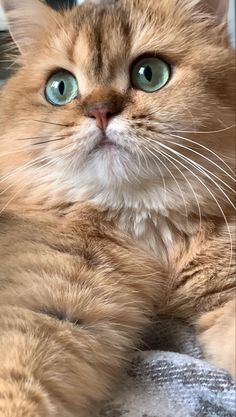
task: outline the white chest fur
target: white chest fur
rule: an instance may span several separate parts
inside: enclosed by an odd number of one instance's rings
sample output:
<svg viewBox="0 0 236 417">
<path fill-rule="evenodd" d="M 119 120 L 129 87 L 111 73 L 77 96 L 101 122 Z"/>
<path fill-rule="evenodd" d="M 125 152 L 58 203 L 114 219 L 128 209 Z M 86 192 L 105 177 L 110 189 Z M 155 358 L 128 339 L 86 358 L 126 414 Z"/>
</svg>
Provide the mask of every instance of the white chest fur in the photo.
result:
<svg viewBox="0 0 236 417">
<path fill-rule="evenodd" d="M 136 241 L 138 245 L 156 257 L 163 264 L 167 266 L 170 254 L 172 251 L 177 239 L 185 232 L 187 228 L 186 219 L 179 215 L 173 212 L 170 221 L 170 217 L 166 217 L 153 211 L 141 211 L 127 210 L 128 209 L 122 211 L 118 218 L 118 226 L 124 231 L 131 235 Z"/>
</svg>

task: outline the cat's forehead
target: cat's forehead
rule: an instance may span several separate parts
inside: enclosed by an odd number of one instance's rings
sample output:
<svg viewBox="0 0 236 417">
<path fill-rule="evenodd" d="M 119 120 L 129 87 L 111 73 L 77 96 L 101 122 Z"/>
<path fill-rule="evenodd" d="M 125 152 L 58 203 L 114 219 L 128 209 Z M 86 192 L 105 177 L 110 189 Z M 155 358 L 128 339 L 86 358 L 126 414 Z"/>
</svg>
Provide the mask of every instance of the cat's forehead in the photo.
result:
<svg viewBox="0 0 236 417">
<path fill-rule="evenodd" d="M 84 50 L 88 58 L 100 54 L 104 58 L 108 53 L 111 60 L 113 54 L 131 52 L 137 48 L 139 53 L 145 53 L 146 51 L 155 52 L 156 49 L 164 49 L 172 44 L 180 44 L 183 36 L 186 44 L 188 42 L 187 29 L 192 33 L 191 26 L 190 16 L 187 15 L 187 11 L 183 12 L 180 8 L 170 8 L 170 0 L 149 1 L 137 0 L 121 0 L 108 5 L 95 6 L 92 4 L 85 4 L 75 8 L 70 12 L 64 14 L 61 19 L 58 34 L 56 35 L 67 41 L 70 38 L 72 45 L 68 45 L 71 49 L 70 53 L 73 52 L 82 58 Z M 178 43 L 175 38 L 178 36 Z"/>
<path fill-rule="evenodd" d="M 196 61 L 196 54 L 199 55 L 199 45 L 203 49 L 208 46 L 208 38 L 211 45 L 213 38 L 205 36 L 202 19 L 198 19 L 192 12 L 191 8 L 173 8 L 173 3 L 169 0 L 161 0 L 157 2 L 153 0 L 122 0 L 109 5 L 94 6 L 90 2 L 57 16 L 59 22 L 55 30 L 48 30 L 50 39 L 46 43 L 49 47 L 46 52 L 46 59 L 40 59 L 40 67 L 47 67 L 46 71 L 53 71 L 56 67 L 66 69 L 76 75 L 87 92 L 96 84 L 118 81 L 120 89 L 126 88 L 127 76 L 130 67 L 135 59 L 145 54 L 156 54 L 167 58 L 167 62 L 175 63 Z M 45 57 L 44 45 L 41 52 Z"/>
<path fill-rule="evenodd" d="M 89 8 L 78 10 L 78 14 L 75 19 L 75 36 L 71 52 L 73 61 L 81 67 L 90 71 L 90 76 L 98 77 L 109 73 L 111 77 L 115 68 L 121 60 L 125 60 L 130 52 L 131 48 L 132 31 L 129 19 L 127 15 L 122 8 L 116 8 L 111 7 L 107 8 L 97 8 L 93 9 Z"/>
<path fill-rule="evenodd" d="M 122 71 L 127 70 L 127 66 L 138 56 L 150 52 L 159 52 L 166 51 L 166 48 L 162 41 L 161 21 L 163 23 L 163 11 L 161 7 L 152 8 L 152 3 L 150 3 L 144 14 L 143 3 L 134 5 L 133 3 L 116 2 L 110 5 L 95 7 L 91 4 L 86 4 L 76 8 L 62 20 L 58 32 L 52 37 L 51 42 L 55 50 L 64 50 L 67 58 L 79 69 L 83 72 L 86 72 L 90 79 L 96 79 L 100 78 L 106 81 L 113 78 L 118 71 L 121 71 L 120 76 L 122 76 Z"/>
</svg>

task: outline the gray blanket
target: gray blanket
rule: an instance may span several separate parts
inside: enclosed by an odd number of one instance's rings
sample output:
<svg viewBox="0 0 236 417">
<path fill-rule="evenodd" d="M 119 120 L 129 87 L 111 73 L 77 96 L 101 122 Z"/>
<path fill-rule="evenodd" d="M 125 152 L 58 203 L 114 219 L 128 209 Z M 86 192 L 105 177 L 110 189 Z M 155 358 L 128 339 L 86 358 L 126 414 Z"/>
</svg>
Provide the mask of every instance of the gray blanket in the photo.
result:
<svg viewBox="0 0 236 417">
<path fill-rule="evenodd" d="M 153 332 L 147 339 L 146 350 L 141 351 L 135 355 L 122 385 L 119 389 L 113 402 L 105 406 L 100 417 L 236 417 L 236 392 L 234 383 L 227 373 L 212 366 L 203 359 L 201 351 L 196 342 L 192 329 L 180 321 L 161 319 L 156 322 Z"/>
</svg>

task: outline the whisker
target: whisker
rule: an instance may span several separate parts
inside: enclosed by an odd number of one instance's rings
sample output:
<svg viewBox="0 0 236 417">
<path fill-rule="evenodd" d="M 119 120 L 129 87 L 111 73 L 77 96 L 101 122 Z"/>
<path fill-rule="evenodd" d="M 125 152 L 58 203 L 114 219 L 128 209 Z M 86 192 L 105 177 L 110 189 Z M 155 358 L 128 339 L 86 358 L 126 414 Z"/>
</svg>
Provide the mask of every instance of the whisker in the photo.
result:
<svg viewBox="0 0 236 417">
<path fill-rule="evenodd" d="M 213 161 L 206 157 L 200 153 L 196 151 L 191 148 L 173 141 L 166 140 L 166 142 L 177 145 L 178 146 L 190 151 L 202 157 L 214 165 L 219 169 L 226 175 L 235 182 L 235 178 L 230 175 L 223 169 L 217 164 Z M 224 181 L 215 174 L 206 168 L 201 166 L 199 163 L 193 162 L 200 166 L 207 172 L 213 176 L 228 188 L 234 193 L 236 193 L 236 190 L 231 187 Z"/>
<path fill-rule="evenodd" d="M 188 163 L 195 167 L 198 171 L 203 173 L 213 184 L 217 187 L 228 201 L 232 207 L 236 210 L 236 208 L 235 206 L 227 195 L 224 191 L 212 178 L 212 177 L 207 174 L 202 166 L 201 166 L 194 161 L 175 150 L 162 143 L 157 143 L 161 146 L 165 148 L 173 153 L 177 156 L 178 156 L 182 159 L 183 159 Z"/>
<path fill-rule="evenodd" d="M 27 184 L 26 184 L 18 190 L 17 191 L 8 201 L 3 207 L 0 211 L 0 217 L 9 205 L 17 196 L 18 195 L 22 192 L 22 190 L 26 188 L 27 186 Z M 10 188 L 9 186 L 8 188 Z"/>
<path fill-rule="evenodd" d="M 64 140 L 69 137 L 68 136 L 67 134 L 65 137 L 61 137 L 57 138 L 44 141 L 38 142 L 32 144 L 33 146 L 40 145 L 53 142 Z"/>
<path fill-rule="evenodd" d="M 177 180 L 171 171 L 161 159 L 153 152 L 150 149 L 143 145 L 146 150 L 159 162 L 160 162 L 169 173 L 171 177 L 173 179 L 177 186 L 180 192 L 185 208 L 186 218 L 188 218 L 188 214 L 187 205 L 184 196 L 183 192 Z M 164 182 L 165 186 L 165 193 L 167 193 L 166 183 Z M 161 154 L 164 156 L 165 156 L 163 153 Z M 163 180 L 164 180 L 164 176 L 163 175 Z M 156 164 L 157 166 L 158 168 L 158 164 Z"/>
<path fill-rule="evenodd" d="M 26 169 L 31 168 L 31 166 L 33 166 L 39 163 L 43 163 L 48 157 L 47 158 L 44 156 L 40 156 L 36 158 L 22 166 L 20 166 L 10 173 L 1 178 L 0 176 L 0 184 L 4 182 L 15 175 L 20 173 Z M 62 148 L 61 151 L 68 149 L 71 147 L 71 143 Z M 62 159 L 64 157 L 63 155 Z"/>
<path fill-rule="evenodd" d="M 179 164 L 186 170 L 192 174 L 203 186 L 211 196 L 217 205 L 221 213 L 223 218 L 226 225 L 229 236 L 230 242 L 230 247 L 231 251 L 230 252 L 230 258 L 229 269 L 231 265 L 233 257 L 233 242 L 230 230 L 229 224 L 227 220 L 226 216 L 220 204 L 213 193 L 211 191 L 203 181 L 197 175 L 178 159 L 177 159 L 170 155 L 168 155 L 169 157 Z M 164 144 L 158 144 L 164 147 L 176 155 L 175 151 L 167 146 L 162 145 Z M 178 156 L 183 159 L 181 154 L 180 154 L 176 156 Z M 190 161 L 186 161 L 191 164 L 194 168 L 194 164 L 193 166 Z"/>
<path fill-rule="evenodd" d="M 4 182 L 5 181 L 16 174 L 21 172 L 25 169 L 31 167 L 31 165 L 33 165 L 37 163 L 43 162 L 45 159 L 45 157 L 38 157 L 40 158 L 36 158 L 28 163 L 24 165 L 19 167 L 9 174 L 8 174 L 0 179 L 0 183 Z"/>
<path fill-rule="evenodd" d="M 156 162 L 155 160 L 155 165 L 156 165 L 160 173 L 162 179 L 163 187 L 165 191 L 165 196 L 167 193 L 167 189 L 166 184 L 163 173 L 158 164 L 157 161 L 160 162 L 164 168 L 165 168 L 169 169 L 166 167 L 165 166 L 164 162 L 161 161 L 161 158 L 158 158 L 149 148 L 144 145 L 142 146 L 155 158 L 153 159 L 157 159 L 157 160 Z"/>
<path fill-rule="evenodd" d="M 138 159 L 138 175 L 139 175 L 141 168 L 141 161 L 139 153 L 139 150 L 137 144 L 135 144 L 136 154 L 136 155 Z M 142 156 L 143 158 L 143 153 Z"/>
<path fill-rule="evenodd" d="M 170 135 L 173 137 L 175 137 L 181 139 L 190 143 L 192 143 L 202 148 L 213 155 L 223 163 L 229 170 L 233 175 L 233 177 L 235 177 L 235 173 L 231 167 L 216 153 L 207 147 L 199 143 L 188 138 L 172 134 Z M 234 158 L 231 159 L 234 160 Z"/>
<path fill-rule="evenodd" d="M 39 122 L 40 123 L 52 125 L 57 126 L 66 127 L 70 127 L 73 125 L 69 124 L 63 124 L 47 121 L 45 120 L 31 119 L 31 121 Z"/>
<path fill-rule="evenodd" d="M 61 160 L 65 157 L 61 156 L 59 157 L 58 157 L 45 163 L 40 166 L 40 169 L 44 169 L 46 167 L 51 165 L 52 166 L 57 162 Z M 24 166 L 22 168 L 21 172 L 26 169 L 31 168 L 37 165 L 38 163 L 38 161 L 34 161 L 36 162 L 32 162 L 32 164 L 27 164 Z M 0 196 L 2 195 L 8 190 L 16 185 L 15 183 L 13 184 L 11 184 L 2 191 L 0 192 Z M 71 147 L 71 145 L 68 145 L 64 147 L 63 150 Z M 12 201 L 11 199 L 9 203 Z M 9 205 L 8 203 L 7 206 Z M 0 214 L 2 213 L 1 211 Z M 22 188 L 21 189 L 22 191 Z M 18 193 L 17 194 L 18 196 Z"/>
<path fill-rule="evenodd" d="M 0 158 L 3 157 L 8 156 L 6 155 L 11 155 L 17 153 L 23 152 L 27 149 L 26 148 L 22 148 L 18 150 L 17 150 L 4 153 L 0 154 Z"/>
<path fill-rule="evenodd" d="M 204 131 L 185 130 L 176 130 L 173 132 L 182 133 L 186 133 L 203 134 L 211 134 L 220 133 L 231 129 L 235 127 L 236 127 L 236 124 L 232 124 L 234 125 L 228 126 L 226 127 L 218 130 Z"/>
<path fill-rule="evenodd" d="M 188 185 L 191 190 L 192 193 L 194 197 L 198 208 L 199 220 L 199 227 L 201 230 L 202 222 L 202 216 L 201 209 L 198 197 L 191 183 L 187 178 L 185 175 L 172 160 L 169 159 L 169 155 L 165 152 L 162 150 L 161 152 L 168 161 L 174 166 L 184 179 Z M 184 201 L 185 203 L 185 198 Z M 182 192 L 181 193 L 182 195 Z"/>
<path fill-rule="evenodd" d="M 69 43 L 70 46 L 74 45 L 73 44 L 73 42 L 68 33 L 65 29 L 65 28 L 61 23 L 55 16 L 56 15 L 52 15 L 52 17 L 57 26 L 63 33 L 67 39 Z M 61 53 L 59 54 L 63 54 L 66 52 L 62 50 L 57 50 Z M 53 49 L 55 49 L 56 50 L 55 46 Z"/>
<path fill-rule="evenodd" d="M 28 164 L 22 167 L 21 171 L 20 171 L 21 172 L 25 170 L 26 169 L 31 168 L 37 165 L 38 162 L 33 162 L 32 164 Z M 4 190 L 0 192 L 0 196 L 2 195 L 11 188 L 14 187 L 15 183 L 11 184 L 4 189 Z M 45 163 L 47 164 L 40 166 L 43 168 L 49 164 L 49 162 Z M 20 173 L 19 172 L 18 170 L 18 172 L 16 174 Z M 20 179 L 19 180 L 20 182 Z"/>
<path fill-rule="evenodd" d="M 53 135 L 35 136 L 33 137 L 19 138 L 15 139 L 19 141 L 31 140 L 46 139 L 50 136 L 50 137 L 55 138 L 55 137 L 56 136 L 56 138 L 67 137 L 70 135 L 68 134 L 64 135 Z"/>
<path fill-rule="evenodd" d="M 0 217 L 2 214 L 13 200 L 21 193 L 23 189 L 25 189 L 28 185 L 28 183 L 25 184 L 25 185 L 18 190 L 17 191 L 8 201 L 1 210 L 0 213 Z M 5 190 L 0 193 L 0 195 L 2 195 L 8 190 L 13 187 L 14 187 L 15 184 L 10 184 Z M 41 168 L 46 168 L 44 167 L 48 166 L 52 165 L 52 161 L 49 161 L 41 166 Z M 30 167 L 30 168 L 35 165 L 36 164 L 32 164 Z M 29 168 L 29 166 L 25 167 L 23 168 Z M 58 158 L 61 159 L 63 158 Z"/>
</svg>

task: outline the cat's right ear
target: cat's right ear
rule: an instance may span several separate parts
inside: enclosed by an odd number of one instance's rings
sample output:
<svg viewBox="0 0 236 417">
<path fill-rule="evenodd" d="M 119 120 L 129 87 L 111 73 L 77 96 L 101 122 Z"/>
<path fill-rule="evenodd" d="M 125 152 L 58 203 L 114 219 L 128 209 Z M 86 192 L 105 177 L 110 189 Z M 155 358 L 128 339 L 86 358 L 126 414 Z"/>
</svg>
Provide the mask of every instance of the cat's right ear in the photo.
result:
<svg viewBox="0 0 236 417">
<path fill-rule="evenodd" d="M 28 48 L 42 33 L 50 24 L 51 13 L 51 9 L 38 0 L 0 0 L 2 4 L 7 19 L 8 25 L 9 30 L 14 41 L 18 47 L 21 52 Z"/>
</svg>

